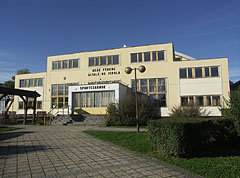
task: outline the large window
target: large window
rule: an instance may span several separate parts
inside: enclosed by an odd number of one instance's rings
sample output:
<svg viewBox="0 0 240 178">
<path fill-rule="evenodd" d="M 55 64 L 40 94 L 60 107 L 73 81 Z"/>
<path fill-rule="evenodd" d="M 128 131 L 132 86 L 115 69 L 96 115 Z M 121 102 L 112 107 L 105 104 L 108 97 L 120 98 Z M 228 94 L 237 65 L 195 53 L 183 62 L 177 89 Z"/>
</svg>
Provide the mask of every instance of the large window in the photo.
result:
<svg viewBox="0 0 240 178">
<path fill-rule="evenodd" d="M 150 79 L 138 79 L 137 82 L 137 90 L 142 93 L 148 95 L 150 100 L 160 101 L 159 102 L 161 106 L 166 106 L 167 101 L 166 100 L 166 93 L 165 79 L 163 78 L 152 78 Z M 132 80 L 132 91 L 135 92 L 135 80 Z"/>
<path fill-rule="evenodd" d="M 199 67 L 189 68 L 185 68 L 179 69 L 180 77 L 181 79 L 188 78 L 197 78 L 214 77 L 219 77 L 219 70 L 218 66 L 214 66 L 212 67 Z"/>
<path fill-rule="evenodd" d="M 187 78 L 187 70 L 185 69 L 180 69 L 180 78 Z"/>
<path fill-rule="evenodd" d="M 107 107 L 110 103 L 114 103 L 115 101 L 115 92 L 113 91 L 103 91 L 99 92 L 89 92 L 73 93 L 73 105 L 74 109 L 76 107 L 86 108 L 84 107 Z"/>
<path fill-rule="evenodd" d="M 161 61 L 165 60 L 165 51 L 151 51 L 151 52 L 135 53 L 131 53 L 131 63 L 142 62 L 142 61 L 146 62 L 153 61 Z"/>
<path fill-rule="evenodd" d="M 74 68 L 78 68 L 79 64 L 79 59 L 67 59 L 69 60 L 57 61 L 53 61 L 52 64 L 52 70 L 68 69 Z"/>
<path fill-rule="evenodd" d="M 51 97 L 51 102 L 52 104 L 51 103 L 52 108 L 68 108 L 68 85 L 66 84 L 52 84 Z"/>
<path fill-rule="evenodd" d="M 220 106 L 220 96 L 218 95 L 209 95 L 205 96 L 182 96 L 181 99 L 181 105 L 184 106 L 190 105 L 207 106 Z"/>
<path fill-rule="evenodd" d="M 195 77 L 198 78 L 202 78 L 203 74 L 202 76 L 202 68 L 195 68 Z"/>
<path fill-rule="evenodd" d="M 102 66 L 107 65 L 115 65 L 119 64 L 119 55 L 113 55 L 111 56 L 101 56 L 93 57 L 89 57 L 89 62 L 88 60 L 89 66 L 97 66 L 104 65 Z"/>
<path fill-rule="evenodd" d="M 41 78 L 37 78 L 33 79 L 20 79 L 19 83 L 19 87 L 32 87 L 43 86 L 43 79 Z"/>
<path fill-rule="evenodd" d="M 32 101 L 28 101 L 27 105 L 28 107 L 28 109 L 33 109 L 34 105 L 33 107 L 34 102 Z M 36 109 L 42 109 L 42 101 L 37 101 L 36 105 Z M 24 105 L 23 101 L 19 101 L 19 104 L 18 109 L 24 109 Z"/>
</svg>

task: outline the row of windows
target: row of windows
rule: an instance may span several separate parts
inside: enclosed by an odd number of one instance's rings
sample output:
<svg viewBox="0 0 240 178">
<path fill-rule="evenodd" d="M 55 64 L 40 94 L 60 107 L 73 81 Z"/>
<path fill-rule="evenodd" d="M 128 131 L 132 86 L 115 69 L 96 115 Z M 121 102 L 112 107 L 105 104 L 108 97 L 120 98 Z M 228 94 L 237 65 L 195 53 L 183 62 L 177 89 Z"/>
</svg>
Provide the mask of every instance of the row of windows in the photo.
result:
<svg viewBox="0 0 240 178">
<path fill-rule="evenodd" d="M 115 99 L 115 92 L 113 91 L 105 91 L 101 92 L 95 92 L 77 93 L 73 93 L 73 107 L 82 107 L 80 108 L 87 107 L 107 107 L 109 104 L 114 103 Z"/>
<path fill-rule="evenodd" d="M 141 79 L 137 80 L 137 91 L 138 91 L 149 96 L 150 100 L 157 100 L 159 101 L 161 106 L 166 106 L 166 86 L 165 79 L 163 78 L 153 78 L 149 79 Z M 135 80 L 132 80 L 132 90 L 135 91 Z"/>
<path fill-rule="evenodd" d="M 52 70 L 65 69 L 78 68 L 79 64 L 79 59 L 71 59 L 71 60 L 55 61 L 52 62 Z"/>
<path fill-rule="evenodd" d="M 51 96 L 51 101 L 52 105 L 51 103 L 52 108 L 68 108 L 68 85 L 66 84 L 53 84 L 52 87 L 51 94 L 52 98 Z"/>
<path fill-rule="evenodd" d="M 132 63 L 141 62 L 157 61 L 161 61 L 165 59 L 164 55 L 165 57 L 165 55 L 164 51 L 154 51 L 150 52 L 136 53 L 132 53 L 131 56 L 131 61 Z"/>
<path fill-rule="evenodd" d="M 38 78 L 34 79 L 21 79 L 19 83 L 19 87 L 32 87 L 43 86 L 43 79 L 41 78 Z"/>
<path fill-rule="evenodd" d="M 28 101 L 27 105 L 28 109 L 33 109 L 34 106 L 34 102 L 32 101 Z M 38 109 L 42 109 L 42 101 L 37 101 L 36 105 L 37 103 L 36 108 Z M 18 108 L 20 109 L 24 109 L 24 105 L 23 101 L 19 101 L 19 107 Z"/>
<path fill-rule="evenodd" d="M 119 57 L 118 55 L 114 55 L 112 56 L 107 56 L 91 57 L 89 59 L 89 66 L 95 66 L 110 65 L 114 65 L 119 64 Z"/>
<path fill-rule="evenodd" d="M 212 67 L 202 67 L 190 68 L 186 68 L 180 69 L 180 77 L 181 79 L 188 78 L 195 78 L 212 77 L 218 77 L 219 75 L 218 67 L 216 66 Z"/>
<path fill-rule="evenodd" d="M 187 96 L 181 97 L 181 105 L 184 106 L 190 105 L 207 106 L 220 106 L 220 96 L 218 95 L 214 95 L 210 96 Z"/>
</svg>

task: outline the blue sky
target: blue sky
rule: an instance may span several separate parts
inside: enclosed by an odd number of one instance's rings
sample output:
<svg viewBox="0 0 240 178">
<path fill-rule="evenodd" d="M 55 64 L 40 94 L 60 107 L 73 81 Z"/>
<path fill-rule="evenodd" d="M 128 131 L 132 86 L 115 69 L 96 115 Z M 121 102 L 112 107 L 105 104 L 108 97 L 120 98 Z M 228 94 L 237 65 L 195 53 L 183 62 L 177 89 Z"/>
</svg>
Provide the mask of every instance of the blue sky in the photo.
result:
<svg viewBox="0 0 240 178">
<path fill-rule="evenodd" d="M 175 50 L 183 53 L 198 59 L 206 58 L 229 57 L 229 68 L 230 80 L 235 81 L 240 80 L 240 0 L 234 0 L 159 0 L 64 0 L 34 0 L 0 0 L 0 82 L 8 80 L 15 74 L 18 69 L 28 68 L 33 73 L 46 71 L 46 64 L 47 56 L 84 51 L 88 51 L 122 47 L 122 45 L 133 46 L 171 42 L 174 43 Z"/>
</svg>

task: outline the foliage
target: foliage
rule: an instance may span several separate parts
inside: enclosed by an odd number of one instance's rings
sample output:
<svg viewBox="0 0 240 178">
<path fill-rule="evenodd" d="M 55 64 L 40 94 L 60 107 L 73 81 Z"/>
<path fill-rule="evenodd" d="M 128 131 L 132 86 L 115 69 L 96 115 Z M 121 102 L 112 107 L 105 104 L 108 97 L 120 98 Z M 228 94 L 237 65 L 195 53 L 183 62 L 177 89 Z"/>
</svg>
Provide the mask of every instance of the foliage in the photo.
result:
<svg viewBox="0 0 240 178">
<path fill-rule="evenodd" d="M 233 122 L 228 119 L 196 119 L 192 120 L 188 119 L 163 119 L 149 122 L 148 124 L 149 140 L 153 147 L 157 149 L 160 153 L 167 156 L 180 157 L 184 157 L 199 156 L 203 150 L 206 150 L 209 144 L 219 144 L 232 143 L 238 139 L 237 134 L 234 128 Z"/>
<path fill-rule="evenodd" d="M 136 116 L 135 99 L 133 96 L 129 95 L 129 96 L 125 98 L 125 100 L 118 105 L 116 104 L 110 104 L 107 109 L 107 116 L 106 125 L 109 126 L 132 126 L 136 125 Z M 139 98 L 138 103 L 138 112 L 140 120 L 140 125 L 146 125 L 148 120 L 151 120 L 156 118 L 156 112 L 154 108 L 154 104 L 143 98 Z"/>
<path fill-rule="evenodd" d="M 17 70 L 16 75 L 27 74 L 31 73 L 30 72 L 29 69 L 24 68 L 26 69 L 21 69 Z M 15 76 L 12 76 L 12 80 L 15 80 Z"/>
<path fill-rule="evenodd" d="M 206 110 L 199 106 L 195 105 L 188 105 L 186 106 L 174 106 L 171 111 L 170 117 L 175 118 L 198 118 L 202 116 L 207 116 L 210 114 L 206 112 Z"/>
<path fill-rule="evenodd" d="M 239 90 L 233 91 L 232 92 L 230 96 L 230 99 L 228 100 L 225 99 L 225 103 L 227 105 L 220 108 L 223 117 L 226 118 L 230 118 L 234 119 L 234 123 L 240 137 L 240 88 L 237 89 Z"/>
<path fill-rule="evenodd" d="M 14 86 L 14 81 L 10 80 L 4 82 L 4 86 L 8 88 L 12 88 L 13 90 Z"/>
<path fill-rule="evenodd" d="M 149 143 L 148 136 L 148 132 L 127 132 L 105 131 L 94 131 L 84 131 L 87 133 L 104 140 L 121 146 L 134 151 L 156 158 L 160 160 L 177 166 L 204 177 L 214 178 L 217 177 L 225 177 L 234 178 L 240 176 L 240 145 L 238 144 L 231 145 L 227 144 L 223 145 L 224 146 L 213 145 L 208 149 L 210 153 L 201 157 L 193 158 L 170 158 L 158 153 L 157 151 L 153 149 Z"/>
<path fill-rule="evenodd" d="M 21 129 L 19 128 L 7 127 L 1 126 L 0 127 L 0 132 L 11 131 Z"/>
</svg>

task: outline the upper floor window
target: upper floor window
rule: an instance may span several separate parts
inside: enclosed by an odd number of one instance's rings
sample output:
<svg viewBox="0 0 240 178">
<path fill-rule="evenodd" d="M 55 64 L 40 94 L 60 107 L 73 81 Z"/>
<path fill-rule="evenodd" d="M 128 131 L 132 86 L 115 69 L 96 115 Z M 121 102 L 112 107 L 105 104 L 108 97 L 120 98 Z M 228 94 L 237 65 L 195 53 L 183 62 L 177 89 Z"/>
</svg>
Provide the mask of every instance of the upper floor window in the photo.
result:
<svg viewBox="0 0 240 178">
<path fill-rule="evenodd" d="M 218 67 L 211 67 L 211 76 L 213 76 L 214 77 L 219 75 L 218 72 Z"/>
<path fill-rule="evenodd" d="M 202 78 L 202 68 L 195 68 L 195 77 L 198 78 Z"/>
<path fill-rule="evenodd" d="M 186 78 L 195 78 L 212 77 L 218 77 L 219 75 L 219 71 L 218 66 L 214 66 L 212 67 L 201 67 L 187 68 L 179 69 L 180 77 L 181 79 Z"/>
<path fill-rule="evenodd" d="M 93 66 L 108 65 L 114 65 L 119 64 L 119 55 L 112 55 L 110 56 L 101 56 L 93 57 L 89 57 L 89 62 L 88 60 L 89 66 Z"/>
<path fill-rule="evenodd" d="M 135 53 L 131 53 L 131 63 L 140 62 L 145 61 L 143 62 L 156 61 L 160 61 L 165 60 L 165 51 L 152 51 L 150 52 Z"/>
<path fill-rule="evenodd" d="M 32 87 L 43 86 L 43 79 L 41 78 L 37 78 L 33 79 L 21 79 L 20 78 L 19 87 Z"/>
<path fill-rule="evenodd" d="M 180 78 L 187 78 L 187 73 L 186 69 L 180 69 Z"/>
<path fill-rule="evenodd" d="M 53 61 L 52 64 L 52 70 L 65 69 L 78 68 L 79 59 L 72 59 L 68 60 L 58 61 Z"/>
</svg>

